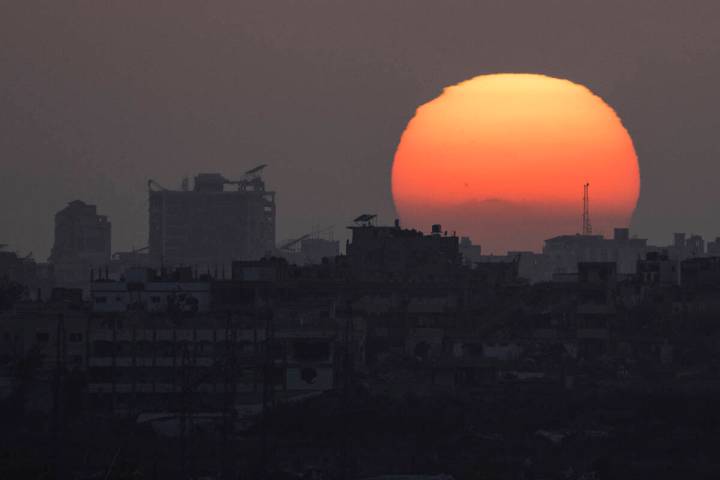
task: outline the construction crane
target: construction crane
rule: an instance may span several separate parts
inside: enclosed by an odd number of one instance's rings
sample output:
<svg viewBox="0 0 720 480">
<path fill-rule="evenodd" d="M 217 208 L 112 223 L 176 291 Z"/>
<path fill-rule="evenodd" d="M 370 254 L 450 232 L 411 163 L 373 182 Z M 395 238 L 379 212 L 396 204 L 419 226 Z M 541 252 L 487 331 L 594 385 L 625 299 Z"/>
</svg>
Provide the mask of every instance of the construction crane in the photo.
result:
<svg viewBox="0 0 720 480">
<path fill-rule="evenodd" d="M 278 250 L 288 250 L 292 247 L 306 239 L 313 237 L 332 230 L 335 227 L 332 224 L 331 226 L 324 228 L 317 229 L 309 233 L 305 234 L 300 237 L 293 239 L 287 241 L 279 246 L 278 245 Z"/>
<path fill-rule="evenodd" d="M 262 164 L 249 170 L 245 172 L 245 176 L 248 177 L 254 177 L 259 176 L 260 172 L 262 172 L 267 166 L 267 164 Z"/>
<path fill-rule="evenodd" d="M 225 183 L 230 184 L 235 184 L 239 185 L 244 184 L 260 179 L 260 175 L 263 170 L 267 167 L 267 164 L 262 164 L 258 166 L 246 171 L 240 179 L 236 180 L 229 180 L 225 179 Z"/>
<path fill-rule="evenodd" d="M 153 187 L 163 191 L 167 191 L 168 189 L 159 184 L 158 182 L 152 179 L 148 179 L 147 183 L 148 191 L 152 191 Z"/>
<path fill-rule="evenodd" d="M 262 164 L 245 172 L 241 178 L 237 180 L 230 180 L 224 179 L 224 183 L 238 186 L 240 190 L 246 190 L 248 186 L 253 186 L 253 190 L 264 190 L 264 183 L 261 177 L 261 173 L 267 166 L 267 164 Z"/>
<path fill-rule="evenodd" d="M 308 234 L 302 235 L 302 236 L 295 239 L 290 240 L 284 243 L 278 247 L 278 250 L 288 250 L 295 245 L 308 238 L 312 236 L 309 232 Z"/>
<path fill-rule="evenodd" d="M 219 177 L 223 184 L 237 185 L 240 190 L 246 190 L 248 186 L 252 186 L 254 190 L 264 190 L 264 183 L 261 177 L 261 173 L 267 166 L 267 164 L 261 164 L 245 172 L 241 178 L 237 180 L 230 180 L 223 177 Z M 153 179 L 149 179 L 147 183 L 149 192 L 154 189 L 162 191 L 167 191 L 169 190 Z M 186 176 L 182 181 L 181 188 L 182 191 L 189 191 L 189 181 Z"/>
</svg>

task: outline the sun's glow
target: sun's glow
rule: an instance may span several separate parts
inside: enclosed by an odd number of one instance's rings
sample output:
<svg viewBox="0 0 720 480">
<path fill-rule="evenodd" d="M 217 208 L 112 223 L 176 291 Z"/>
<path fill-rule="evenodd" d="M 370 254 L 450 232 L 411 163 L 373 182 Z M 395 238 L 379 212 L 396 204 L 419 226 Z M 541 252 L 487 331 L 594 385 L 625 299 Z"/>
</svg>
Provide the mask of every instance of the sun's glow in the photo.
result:
<svg viewBox="0 0 720 480">
<path fill-rule="evenodd" d="M 487 252 L 501 253 L 505 250 L 540 249 L 544 239 L 557 234 L 577 233 L 580 225 L 583 183 L 590 183 L 591 215 L 595 231 L 608 233 L 613 226 L 627 226 L 636 205 L 640 186 L 638 162 L 631 138 L 613 109 L 587 88 L 569 81 L 536 74 L 496 74 L 480 76 L 445 89 L 439 97 L 419 107 L 403 133 L 393 162 L 392 189 L 397 212 L 405 225 L 425 229 L 434 223 L 442 223 L 445 228 L 473 238 Z"/>
</svg>

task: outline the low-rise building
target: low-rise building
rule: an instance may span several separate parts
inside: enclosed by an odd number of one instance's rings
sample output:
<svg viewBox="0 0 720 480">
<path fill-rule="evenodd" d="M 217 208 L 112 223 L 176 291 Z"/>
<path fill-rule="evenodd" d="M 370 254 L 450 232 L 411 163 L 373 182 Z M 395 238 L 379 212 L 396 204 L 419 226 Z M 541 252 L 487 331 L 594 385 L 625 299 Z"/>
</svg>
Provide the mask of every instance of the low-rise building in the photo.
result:
<svg viewBox="0 0 720 480">
<path fill-rule="evenodd" d="M 211 283 L 209 277 L 198 278 L 190 269 L 179 269 L 168 275 L 159 275 L 153 269 L 135 269 L 127 271 L 125 275 L 118 280 L 114 280 L 107 278 L 94 278 L 90 286 L 92 310 L 98 313 L 115 313 L 136 310 L 158 313 L 186 313 L 193 314 L 209 311 L 211 300 Z"/>
</svg>

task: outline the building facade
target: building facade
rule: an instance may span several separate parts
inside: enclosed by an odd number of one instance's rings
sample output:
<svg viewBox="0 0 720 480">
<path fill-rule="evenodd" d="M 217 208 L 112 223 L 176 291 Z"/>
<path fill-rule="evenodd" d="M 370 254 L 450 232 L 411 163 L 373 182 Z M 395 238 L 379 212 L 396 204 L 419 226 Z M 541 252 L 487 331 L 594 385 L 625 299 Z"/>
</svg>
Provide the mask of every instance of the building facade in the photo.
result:
<svg viewBox="0 0 720 480">
<path fill-rule="evenodd" d="M 229 180 L 218 174 L 200 174 L 195 177 L 194 189 L 184 188 L 178 191 L 153 187 L 153 182 L 149 183 L 149 254 L 154 265 L 192 265 L 211 268 L 220 265 L 229 266 L 233 260 L 256 260 L 274 249 L 275 235 L 275 192 L 265 191 L 265 184 L 258 172 L 254 172 L 239 180 Z"/>
<path fill-rule="evenodd" d="M 89 283 L 91 270 L 104 268 L 109 264 L 111 255 L 111 224 L 107 216 L 98 215 L 96 206 L 77 200 L 70 203 L 55 215 L 54 242 L 49 260 L 53 264 L 55 279 L 58 286 L 87 289 Z"/>
<path fill-rule="evenodd" d="M 347 248 L 347 255 L 354 277 L 361 281 L 378 281 L 382 280 L 418 282 L 425 281 L 441 281 L 451 279 L 457 272 L 462 262 L 458 237 L 441 233 L 440 225 L 434 225 L 431 235 L 426 235 L 419 231 L 400 228 L 399 224 L 392 226 L 377 226 L 367 223 L 349 227 L 352 231 L 352 241 Z"/>
</svg>

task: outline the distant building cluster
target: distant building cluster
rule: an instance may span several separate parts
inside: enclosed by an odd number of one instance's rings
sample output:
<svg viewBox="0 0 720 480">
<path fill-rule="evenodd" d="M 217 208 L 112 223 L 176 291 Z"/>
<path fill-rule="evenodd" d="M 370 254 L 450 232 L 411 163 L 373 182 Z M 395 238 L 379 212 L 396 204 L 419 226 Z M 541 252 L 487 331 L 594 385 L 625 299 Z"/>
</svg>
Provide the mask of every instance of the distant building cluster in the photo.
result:
<svg viewBox="0 0 720 480">
<path fill-rule="evenodd" d="M 103 275 L 118 278 L 128 270 L 137 267 L 149 267 L 160 269 L 188 266 L 207 273 L 229 271 L 232 262 L 238 260 L 255 260 L 268 256 L 280 256 L 295 264 L 318 264 L 325 258 L 332 258 L 340 254 L 340 243 L 332 238 L 332 228 L 312 232 L 276 246 L 276 215 L 275 192 L 266 190 L 262 174 L 265 164 L 248 171 L 240 179 L 230 180 L 217 173 L 202 173 L 195 176 L 192 186 L 186 178 L 178 190 L 167 189 L 153 180 L 148 181 L 148 240 L 146 245 L 129 251 L 111 251 L 112 226 L 107 216 L 99 214 L 97 207 L 76 199 L 56 214 L 53 247 L 47 263 L 37 263 L 33 258 L 20 258 L 11 251 L 0 251 L 3 257 L 0 274 L 29 287 L 28 296 L 46 298 L 53 287 L 80 288 L 87 296 L 92 278 Z"/>
<path fill-rule="evenodd" d="M 558 256 L 557 263 L 567 270 L 553 273 L 550 281 L 532 283 L 522 277 L 523 253 L 503 262 L 495 257 L 468 265 L 461 253 L 468 244 L 434 226 L 430 234 L 395 226 L 375 226 L 373 214 L 357 217 L 346 253 L 313 265 L 294 265 L 279 257 L 233 261 L 227 270 L 203 271 L 191 266 L 169 268 L 131 267 L 117 277 L 102 269 L 92 270 L 87 300 L 79 288 L 54 288 L 48 299 L 21 301 L 0 319 L 2 358 L 18 358 L 42 351 L 43 366 L 50 376 L 58 361 L 84 376 L 91 403 L 102 409 L 154 411 L 169 408 L 182 394 L 191 403 L 202 397 L 206 409 L 220 409 L 230 388 L 249 402 L 259 401 L 264 382 L 272 381 L 276 394 L 283 398 L 338 388 L 348 368 L 339 352 L 352 350 L 354 368 L 362 371 L 382 363 L 388 355 L 402 354 L 417 358 L 428 370 L 430 383 L 458 388 L 506 376 L 548 378 L 554 375 L 570 386 L 575 375 L 536 365 L 529 369 L 517 362 L 539 346 L 561 345 L 571 359 L 597 359 L 603 352 L 645 348 L 635 344 L 642 341 L 656 349 L 658 365 L 667 365 L 681 346 L 664 336 L 625 337 L 625 316 L 637 313 L 663 296 L 662 315 L 704 315 L 720 308 L 716 295 L 720 290 L 720 257 L 694 256 L 694 242 L 680 241 L 672 252 L 650 250 L 643 240 L 631 239 L 626 229 L 617 230 L 613 239 L 594 236 L 565 236 L 549 239 L 544 253 L 534 258 Z M 109 225 L 84 204 L 75 203 L 60 216 L 63 239 L 53 251 L 54 258 L 82 258 L 106 248 Z M 221 366 L 231 359 L 238 366 L 230 379 L 224 376 Z M 186 384 L 182 372 L 192 368 L 198 383 Z M 258 367 L 268 360 L 273 366 L 272 379 Z M 68 211 L 79 214 L 82 222 L 68 222 Z M 629 273 L 631 256 L 645 254 L 634 261 L 634 273 Z"/>
<path fill-rule="evenodd" d="M 461 243 L 461 250 L 466 263 L 476 263 L 517 262 L 520 277 L 532 283 L 540 282 L 563 281 L 577 277 L 579 262 L 610 262 L 615 264 L 618 273 L 629 278 L 638 273 L 638 261 L 646 259 L 648 255 L 665 257 L 677 265 L 685 259 L 716 256 L 720 255 L 720 238 L 707 243 L 707 249 L 704 239 L 698 235 L 687 236 L 683 233 L 675 233 L 673 243 L 665 246 L 649 245 L 647 239 L 631 237 L 628 228 L 615 228 L 613 238 L 606 238 L 602 235 L 589 234 L 562 235 L 545 240 L 542 253 L 527 251 L 511 251 L 504 255 L 482 255 L 479 246 L 473 245 L 468 239 Z M 678 284 L 681 280 L 679 276 L 675 280 Z"/>
<path fill-rule="evenodd" d="M 232 261 L 249 261 L 278 256 L 295 265 L 315 265 L 341 256 L 340 242 L 333 239 L 333 227 L 317 228 L 299 237 L 276 243 L 276 215 L 275 192 L 266 189 L 262 175 L 265 165 L 260 165 L 233 181 L 218 173 L 202 173 L 195 176 L 192 184 L 186 177 L 178 190 L 167 189 L 153 180 L 148 181 L 148 244 L 128 251 L 111 252 L 111 223 L 107 216 L 99 214 L 97 207 L 78 200 L 71 202 L 56 214 L 53 247 L 47 263 L 37 263 L 31 258 L 21 258 L 11 251 L 1 251 L 3 275 L 26 286 L 28 297 L 48 297 L 53 287 L 80 288 L 87 297 L 92 279 L 97 277 L 120 278 L 130 269 L 142 267 L 167 270 L 182 267 L 218 277 L 230 275 Z M 638 262 L 655 253 L 675 263 L 676 282 L 681 283 L 679 263 L 687 259 L 720 256 L 720 238 L 707 242 L 700 236 L 675 233 L 672 244 L 664 246 L 649 245 L 647 240 L 631 236 L 628 228 L 616 228 L 612 238 L 590 233 L 557 236 L 546 240 L 541 252 L 511 251 L 504 255 L 483 255 L 481 247 L 466 237 L 449 236 L 435 224 L 429 237 L 418 231 L 399 228 L 399 223 L 392 227 L 374 226 L 375 216 L 369 215 L 351 228 L 355 241 L 345 249 L 359 279 L 373 276 L 390 281 L 402 281 L 410 277 L 446 278 L 451 270 L 461 264 L 471 268 L 502 269 L 491 264 L 514 264 L 519 277 L 531 283 L 561 281 L 577 278 L 579 262 L 614 262 L 619 275 L 633 276 L 638 273 Z"/>
<path fill-rule="evenodd" d="M 333 412 L 363 412 L 367 405 L 379 405 L 383 415 L 401 402 L 413 406 L 421 397 L 444 409 L 449 397 L 476 405 L 495 401 L 506 411 L 505 400 L 522 391 L 524 408 L 537 418 L 548 404 L 560 406 L 569 398 L 600 398 L 609 392 L 634 392 L 690 379 L 696 385 L 717 381 L 720 362 L 720 331 L 715 320 L 720 312 L 720 258 L 697 236 L 676 235 L 672 246 L 654 247 L 620 227 L 611 239 L 598 235 L 565 235 L 548 239 L 542 253 L 511 252 L 504 256 L 486 256 L 470 242 L 433 225 L 428 234 L 399 225 L 377 226 L 374 214 L 356 217 L 343 255 L 336 242 L 309 234 L 279 246 L 255 238 L 236 243 L 193 234 L 191 228 L 166 201 L 177 193 L 187 205 L 196 197 L 201 209 L 222 201 L 227 206 L 198 230 L 216 233 L 226 219 L 255 218 L 232 232 L 239 237 L 270 231 L 271 212 L 254 196 L 256 218 L 232 210 L 245 203 L 245 193 L 200 190 L 152 191 L 160 217 L 150 223 L 171 231 L 146 250 L 109 255 L 109 222 L 92 207 L 75 201 L 58 214 L 57 236 L 49 268 L 9 252 L 0 252 L 5 277 L 0 305 L 0 401 L 21 398 L 27 411 L 63 425 L 66 405 L 83 405 L 76 417 L 128 419 L 178 440 L 178 444 L 244 440 L 254 436 L 267 440 L 266 420 L 272 418 L 281 429 L 307 416 L 302 403 L 311 397 L 329 405 L 326 429 L 338 422 Z M 572 428 L 573 433 L 551 426 L 517 437 L 524 452 L 543 438 L 565 438 L 579 449 L 589 438 L 604 437 L 632 427 L 618 411 L 603 412 L 606 424 Z M 247 456 L 224 460 L 241 472 L 257 460 L 271 464 L 267 457 Z M 32 296 L 9 287 L 10 277 L 49 292 Z M 198 454 L 194 469 L 212 472 L 218 460 Z M 65 284 L 52 277 L 52 268 L 62 264 L 79 265 L 76 270 L 67 268 Z M 515 472 L 534 471 L 525 460 L 509 459 L 505 468 Z M 273 449 L 274 462 L 294 462 L 291 450 Z M 180 252 L 190 244 L 198 263 L 180 260 Z M 303 451 L 305 458 L 322 458 L 326 451 Z M 360 467 L 367 474 L 377 474 L 374 461 Z M 291 416 L 272 417 L 282 406 L 288 406 Z M 498 443 L 495 434 L 485 436 L 482 445 Z M 294 445 L 310 441 L 299 432 Z M 163 257 L 178 254 L 172 266 Z M 166 206 L 171 217 L 161 220 Z"/>
</svg>

